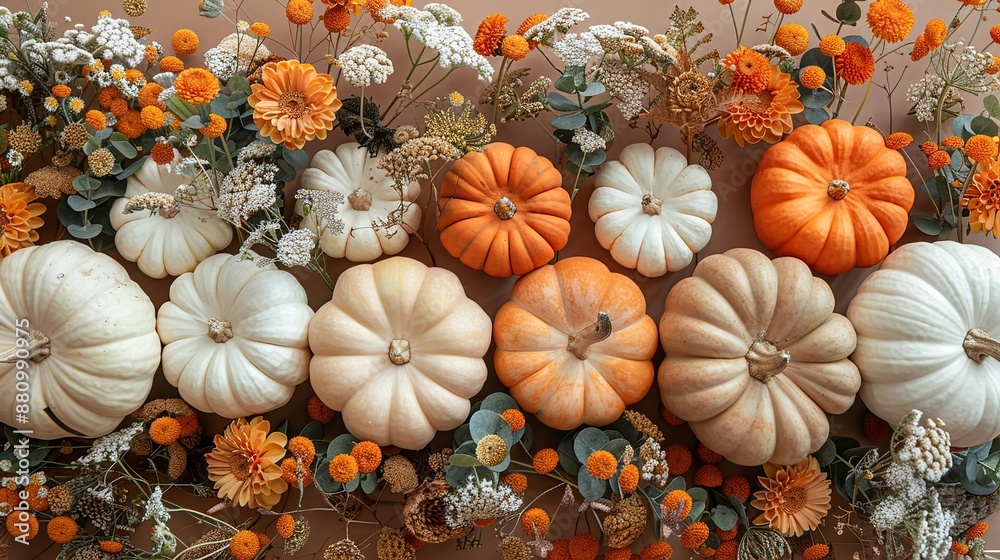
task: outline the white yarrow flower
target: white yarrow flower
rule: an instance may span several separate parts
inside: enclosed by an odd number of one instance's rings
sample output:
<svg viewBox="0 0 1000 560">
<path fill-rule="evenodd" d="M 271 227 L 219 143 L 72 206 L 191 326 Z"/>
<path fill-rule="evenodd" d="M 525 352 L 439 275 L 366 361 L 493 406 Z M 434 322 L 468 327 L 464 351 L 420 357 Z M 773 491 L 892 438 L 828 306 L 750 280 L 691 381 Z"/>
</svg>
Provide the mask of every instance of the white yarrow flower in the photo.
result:
<svg viewBox="0 0 1000 560">
<path fill-rule="evenodd" d="M 340 56 L 337 61 L 342 70 L 342 74 L 349 83 L 358 88 L 369 87 L 372 83 L 379 84 L 385 83 L 394 70 L 392 62 L 386 53 L 381 49 L 372 45 L 362 44 L 349 49 Z"/>
</svg>

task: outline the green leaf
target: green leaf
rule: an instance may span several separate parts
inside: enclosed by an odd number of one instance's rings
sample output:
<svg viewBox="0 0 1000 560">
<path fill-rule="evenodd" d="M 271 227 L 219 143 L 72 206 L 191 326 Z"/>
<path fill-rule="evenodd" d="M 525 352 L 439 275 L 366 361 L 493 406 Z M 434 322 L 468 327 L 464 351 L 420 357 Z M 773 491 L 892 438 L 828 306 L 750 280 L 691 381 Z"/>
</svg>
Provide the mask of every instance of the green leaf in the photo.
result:
<svg viewBox="0 0 1000 560">
<path fill-rule="evenodd" d="M 111 145 L 118 152 L 126 159 L 134 158 L 138 152 L 132 143 L 127 140 L 124 141 L 112 140 Z"/>
<path fill-rule="evenodd" d="M 82 225 L 70 224 L 66 226 L 69 233 L 74 237 L 80 239 L 91 239 L 98 236 L 102 231 L 104 227 L 100 224 L 96 224 L 92 223 L 87 225 Z"/>
<path fill-rule="evenodd" d="M 963 139 L 967 139 L 973 135 L 971 131 L 971 123 L 974 117 L 973 115 L 967 114 L 962 114 L 955 117 L 952 121 L 952 131 L 954 135 L 962 137 Z"/>
<path fill-rule="evenodd" d="M 566 130 L 574 130 L 583 126 L 586 124 L 587 120 L 586 116 L 580 113 L 572 113 L 555 117 L 550 121 L 550 125 L 554 128 Z"/>
<path fill-rule="evenodd" d="M 610 442 L 610 438 L 600 429 L 591 427 L 587 427 L 582 430 L 575 436 L 573 444 L 573 449 L 575 457 L 580 463 L 585 463 L 593 452 L 601 449 Z"/>
<path fill-rule="evenodd" d="M 453 447 L 456 449 L 465 443 L 472 442 L 472 438 L 468 423 L 467 423 L 460 426 L 453 435 Z M 302 209 L 306 211 L 306 208 Z"/>
<path fill-rule="evenodd" d="M 707 502 L 708 498 L 708 492 L 704 488 L 700 487 L 693 487 L 687 491 L 689 496 L 691 496 L 693 502 Z"/>
<path fill-rule="evenodd" d="M 361 475 L 361 488 L 366 494 L 370 494 L 374 492 L 377 486 L 378 478 L 376 473 L 372 472 Z"/>
<path fill-rule="evenodd" d="M 341 454 L 349 454 L 354 446 L 355 440 L 354 436 L 349 433 L 338 436 L 331 441 L 327 449 L 326 455 L 329 459 Z"/>
<path fill-rule="evenodd" d="M 569 75 L 564 75 L 557 78 L 554 84 L 557 89 L 563 92 L 572 94 L 576 93 L 576 85 L 575 81 L 573 77 Z"/>
<path fill-rule="evenodd" d="M 150 156 L 143 156 L 133 162 L 126 168 L 120 173 L 116 175 L 116 179 L 123 180 L 134 174 L 146 161 Z"/>
<path fill-rule="evenodd" d="M 803 112 L 804 115 L 809 123 L 818 125 L 830 119 L 830 115 L 825 108 L 818 108 L 806 107 Z"/>
<path fill-rule="evenodd" d="M 603 497 L 608 487 L 606 481 L 598 479 L 593 476 L 586 470 L 581 470 L 577 476 L 580 494 L 588 501 L 597 501 Z"/>
<path fill-rule="evenodd" d="M 481 406 L 482 409 L 494 411 L 494 412 L 501 413 L 509 409 L 520 410 L 515 400 L 509 394 L 502 392 L 496 392 L 489 395 L 482 401 Z"/>
<path fill-rule="evenodd" d="M 988 117 L 977 115 L 972 120 L 969 126 L 970 130 L 975 134 L 982 134 L 988 136 L 996 136 L 1000 130 L 995 122 Z"/>
<path fill-rule="evenodd" d="M 196 107 L 189 103 L 181 99 L 175 95 L 168 99 L 166 103 L 167 108 L 177 117 L 183 120 L 187 119 L 198 114 Z"/>
<path fill-rule="evenodd" d="M 1000 118 L 1000 100 L 994 95 L 989 95 L 983 99 L 983 103 L 985 108 L 989 113 L 991 117 L 996 118 Z"/>
<path fill-rule="evenodd" d="M 488 410 L 480 410 L 473 414 L 470 419 L 470 433 L 474 441 L 478 442 L 488 435 L 494 434 L 500 436 L 507 444 L 509 449 L 513 442 L 513 434 L 508 423 L 495 412 Z"/>
<path fill-rule="evenodd" d="M 345 484 L 345 489 L 349 492 L 353 492 L 359 487 L 360 483 L 360 477 L 356 474 L 354 478 L 353 478 Z"/>
<path fill-rule="evenodd" d="M 559 458 L 559 465 L 565 472 L 571 476 L 577 476 L 582 464 L 575 458 L 574 446 L 575 440 L 571 434 L 567 434 L 560 442 L 557 447 Z"/>
<path fill-rule="evenodd" d="M 322 440 L 324 435 L 324 425 L 315 421 L 311 421 L 302 429 L 299 435 L 313 441 Z"/>
<path fill-rule="evenodd" d="M 749 522 L 746 513 L 746 507 L 737 497 L 733 496 L 728 496 L 730 504 L 734 509 L 737 513 L 739 517 L 739 521 L 744 528 L 749 528 Z"/>
<path fill-rule="evenodd" d="M 580 92 L 583 96 L 587 97 L 591 97 L 596 96 L 602 94 L 606 92 L 606 88 L 602 83 L 598 82 L 591 82 L 586 84 L 586 87 Z"/>
<path fill-rule="evenodd" d="M 926 235 L 937 236 L 943 231 L 944 227 L 940 220 L 936 217 L 930 216 L 913 216 L 912 220 L 917 229 Z"/>
<path fill-rule="evenodd" d="M 862 9 L 853 0 L 839 5 L 836 10 L 836 16 L 840 23 L 847 25 L 854 25 L 862 18 Z"/>
<path fill-rule="evenodd" d="M 577 111 L 581 110 L 582 108 L 577 102 L 573 101 L 557 92 L 549 92 L 548 97 L 548 103 L 555 110 L 564 112 Z"/>
<path fill-rule="evenodd" d="M 482 466 L 481 462 L 473 456 L 462 454 L 452 454 L 449 458 L 449 464 L 453 466 L 462 467 L 471 467 Z"/>
<path fill-rule="evenodd" d="M 739 516 L 736 511 L 729 507 L 724 505 L 717 505 L 712 509 L 710 514 L 713 522 L 721 531 L 728 531 L 734 528 L 739 521 Z"/>
<path fill-rule="evenodd" d="M 0 153 L 6 152 L 8 148 L 8 142 L 6 129 L 0 128 Z"/>
<path fill-rule="evenodd" d="M 680 476 L 678 476 L 673 479 L 663 491 L 663 495 L 673 490 L 686 490 L 686 482 L 684 478 Z"/>
<path fill-rule="evenodd" d="M 687 518 L 693 520 L 699 519 L 704 512 L 707 507 L 706 502 L 695 501 L 692 505 L 692 509 Z"/>
<path fill-rule="evenodd" d="M 834 442 L 828 438 L 824 443 L 819 450 L 812 454 L 817 460 L 820 467 L 825 467 L 832 463 L 836 458 L 836 446 Z"/>
<path fill-rule="evenodd" d="M 290 150 L 283 146 L 283 159 L 291 165 L 294 169 L 299 170 L 306 168 L 309 164 L 309 154 L 304 150 Z"/>
<path fill-rule="evenodd" d="M 251 92 L 251 87 L 246 77 L 240 75 L 236 75 L 229 79 L 226 85 L 232 92 L 243 92 L 247 93 Z"/>
<path fill-rule="evenodd" d="M 821 89 L 811 90 L 803 86 L 799 86 L 800 98 L 804 106 L 808 108 L 819 109 L 825 108 L 829 102 L 833 100 L 833 96 L 830 92 Z"/>
<path fill-rule="evenodd" d="M 67 198 L 67 202 L 72 209 L 78 212 L 82 212 L 94 208 L 97 204 L 91 200 L 84 198 L 77 194 L 73 194 Z"/>
<path fill-rule="evenodd" d="M 82 174 L 73 179 L 72 185 L 78 193 L 85 194 L 94 190 L 100 186 L 100 181 L 92 177 L 88 174 Z"/>
</svg>

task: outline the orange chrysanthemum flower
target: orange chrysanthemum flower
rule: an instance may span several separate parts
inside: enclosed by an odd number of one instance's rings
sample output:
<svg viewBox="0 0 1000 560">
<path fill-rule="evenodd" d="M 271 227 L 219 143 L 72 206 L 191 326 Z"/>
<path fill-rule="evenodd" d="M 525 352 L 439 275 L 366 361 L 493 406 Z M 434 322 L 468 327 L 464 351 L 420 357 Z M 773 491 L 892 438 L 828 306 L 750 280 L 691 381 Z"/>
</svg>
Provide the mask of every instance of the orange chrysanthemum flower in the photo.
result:
<svg viewBox="0 0 1000 560">
<path fill-rule="evenodd" d="M 830 508 L 831 493 L 830 484 L 826 474 L 821 471 L 817 460 L 811 456 L 798 464 L 784 467 L 768 463 L 763 466 L 767 477 L 758 477 L 759 482 L 765 489 L 754 494 L 753 506 L 763 513 L 754 520 L 755 525 L 765 525 L 787 536 L 800 536 L 806 532 L 816 529 Z"/>
<path fill-rule="evenodd" d="M 156 418 L 149 426 L 149 434 L 152 441 L 160 445 L 169 445 L 177 441 L 180 437 L 181 427 L 179 422 L 174 418 L 165 416 L 165 417 Z"/>
<path fill-rule="evenodd" d="M 85 116 L 85 122 L 96 131 L 103 130 L 106 126 L 106 117 L 101 111 L 95 110 L 89 110 Z"/>
<path fill-rule="evenodd" d="M 310 419 L 321 424 L 326 424 L 332 421 L 335 417 L 335 413 L 332 409 L 325 405 L 319 397 L 314 395 L 309 400 L 307 404 L 307 414 Z"/>
<path fill-rule="evenodd" d="M 527 17 L 525 20 L 523 20 L 516 30 L 515 35 L 523 36 L 529 29 L 542 22 L 548 19 L 549 15 L 544 13 L 537 13 Z M 529 41 L 528 45 L 530 50 L 534 50 L 538 46 L 538 41 Z"/>
<path fill-rule="evenodd" d="M 869 7 L 867 14 L 867 22 L 875 37 L 880 38 L 890 43 L 896 43 L 905 40 L 914 27 L 915 17 L 913 12 L 902 0 L 875 0 Z"/>
<path fill-rule="evenodd" d="M 807 29 L 802 25 L 795 23 L 785 23 L 779 27 L 775 34 L 774 39 L 775 45 L 785 49 L 793 56 L 797 56 L 803 53 L 808 49 L 809 43 L 809 34 Z"/>
<path fill-rule="evenodd" d="M 530 46 L 529 42 L 519 35 L 511 35 L 504 38 L 501 44 L 501 52 L 504 57 L 514 61 L 519 61 L 525 58 L 530 50 Z"/>
<path fill-rule="evenodd" d="M 164 112 L 156 106 L 146 106 L 140 110 L 140 117 L 143 124 L 149 129 L 157 129 L 165 125 L 166 118 Z"/>
<path fill-rule="evenodd" d="M 805 549 L 803 553 L 805 560 L 821 560 L 829 555 L 830 550 L 828 545 L 824 544 L 814 544 Z"/>
<path fill-rule="evenodd" d="M 677 416 L 670 411 L 665 407 L 661 405 L 659 408 L 661 418 L 670 426 L 680 426 L 685 424 L 685 420 Z"/>
<path fill-rule="evenodd" d="M 185 67 L 184 63 L 177 56 L 167 56 L 159 61 L 159 69 L 163 72 L 175 72 L 173 73 L 181 72 Z"/>
<path fill-rule="evenodd" d="M 959 0 L 962 4 L 970 6 L 980 6 L 986 3 L 987 0 Z"/>
<path fill-rule="evenodd" d="M 100 540 L 99 543 L 99 548 L 103 551 L 111 554 L 115 554 L 122 551 L 124 547 L 120 541 L 114 540 Z"/>
<path fill-rule="evenodd" d="M 803 0 L 774 0 L 775 8 L 781 13 L 785 15 L 791 15 L 797 13 L 802 8 Z"/>
<path fill-rule="evenodd" d="M 23 183 L 11 183 L 0 187 L 0 223 L 2 227 L 0 234 L 0 255 L 7 256 L 19 249 L 33 245 L 40 238 L 37 230 L 43 226 L 44 222 L 40 216 L 44 213 L 46 208 L 44 204 L 34 202 L 38 198 L 33 189 Z"/>
<path fill-rule="evenodd" d="M 351 22 L 349 10 L 344 6 L 330 6 L 324 11 L 323 20 L 325 29 L 331 33 L 339 33 L 349 28 Z"/>
<path fill-rule="evenodd" d="M 289 514 L 284 514 L 278 517 L 276 524 L 276 532 L 283 538 L 288 539 L 294 532 L 296 524 L 293 516 Z"/>
<path fill-rule="evenodd" d="M 1000 237 L 1000 220 L 997 215 L 1000 211 L 1000 162 L 994 160 L 980 165 L 961 200 L 961 205 L 969 210 L 969 223 L 972 233 L 992 233 L 994 237 Z M 968 531 L 972 531 L 974 527 Z"/>
<path fill-rule="evenodd" d="M 189 68 L 179 73 L 174 82 L 175 94 L 183 100 L 194 105 L 206 104 L 212 101 L 221 89 L 217 77 L 208 70 L 203 68 Z"/>
<path fill-rule="evenodd" d="M 140 89 L 137 98 L 140 107 L 153 106 L 165 111 L 165 105 L 158 100 L 158 96 L 163 92 L 164 88 L 159 84 L 155 82 L 149 82 Z"/>
<path fill-rule="evenodd" d="M 535 507 L 527 510 L 522 514 L 521 521 L 521 527 L 523 532 L 528 536 L 533 538 L 536 536 L 543 537 L 548 532 L 551 522 L 549 515 L 541 508 Z"/>
<path fill-rule="evenodd" d="M 351 455 L 356 459 L 359 471 L 366 474 L 373 472 L 378 468 L 382 461 L 382 452 L 379 446 L 375 443 L 371 441 L 361 441 L 355 445 L 351 451 Z"/>
<path fill-rule="evenodd" d="M 332 458 L 329 463 L 329 472 L 332 479 L 337 482 L 342 483 L 346 483 L 354 479 L 359 473 L 357 460 L 352 455 L 342 453 Z"/>
<path fill-rule="evenodd" d="M 507 474 L 504 479 L 505 483 L 509 485 L 515 492 L 520 493 L 526 491 L 528 484 L 527 477 L 522 473 L 515 473 L 517 472 Z"/>
<path fill-rule="evenodd" d="M 685 528 L 680 537 L 681 545 L 690 549 L 694 549 L 702 545 L 708 539 L 710 532 L 709 527 L 704 523 L 699 521 L 692 524 Z"/>
<path fill-rule="evenodd" d="M 689 448 L 681 444 L 670 444 L 665 450 L 665 455 L 670 473 L 677 476 L 685 474 L 690 468 L 693 462 L 693 454 Z"/>
<path fill-rule="evenodd" d="M 663 541 L 656 541 L 646 546 L 640 553 L 640 560 L 670 560 L 672 553 L 672 547 L 667 543 Z"/>
<path fill-rule="evenodd" d="M 720 469 L 715 465 L 709 463 L 698 468 L 695 472 L 693 481 L 695 485 L 702 486 L 708 488 L 717 488 L 722 486 L 723 482 L 723 476 Z"/>
<path fill-rule="evenodd" d="M 147 45 L 145 49 L 144 60 L 149 63 L 152 64 L 156 63 L 160 57 L 160 50 L 154 45 Z"/>
<path fill-rule="evenodd" d="M 117 98 L 112 100 L 109 108 L 109 112 L 116 117 L 121 117 L 127 113 L 130 109 L 128 102 L 122 98 Z"/>
<path fill-rule="evenodd" d="M 123 115 L 119 117 L 116 126 L 117 130 L 130 139 L 136 139 L 143 135 L 148 129 L 142 120 L 141 113 L 135 109 L 130 109 Z"/>
<path fill-rule="evenodd" d="M 730 541 L 735 540 L 739 533 L 739 526 L 735 526 L 729 530 L 724 531 L 716 527 L 715 532 L 716 534 L 722 542 Z M 749 485 L 748 487 L 748 493 L 749 491 Z"/>
<path fill-rule="evenodd" d="M 572 537 L 569 542 L 569 551 L 571 560 L 595 560 L 600 548 L 600 543 L 595 536 L 588 532 L 579 532 Z"/>
<path fill-rule="evenodd" d="M 257 554 L 261 548 L 259 539 L 254 532 L 247 530 L 239 530 L 232 538 L 229 548 L 231 555 L 237 560 L 252 560 Z"/>
<path fill-rule="evenodd" d="M 736 92 L 750 95 L 762 92 L 767 89 L 771 76 L 771 68 L 768 58 L 759 52 L 741 46 L 725 57 L 720 63 L 724 69 L 730 70 L 732 77 L 731 87 Z"/>
<path fill-rule="evenodd" d="M 934 142 L 929 140 L 920 144 L 919 148 L 921 152 L 928 156 L 930 155 L 939 149 L 938 145 Z"/>
<path fill-rule="evenodd" d="M 987 67 L 986 72 L 991 75 L 997 74 L 1000 70 L 1000 57 L 992 56 L 991 54 L 991 63 L 989 67 Z"/>
<path fill-rule="evenodd" d="M 967 529 L 965 534 L 966 538 L 970 540 L 982 538 L 984 537 L 989 527 L 988 522 L 978 522 Z"/>
<path fill-rule="evenodd" d="M 677 512 L 677 519 L 685 519 L 690 513 L 693 506 L 693 501 L 691 497 L 686 491 L 677 489 L 668 492 L 661 501 L 661 506 L 668 512 Z"/>
<path fill-rule="evenodd" d="M 122 99 L 122 95 L 119 89 L 114 86 L 108 86 L 98 90 L 97 100 L 102 109 L 110 109 L 112 102 L 117 99 Z"/>
<path fill-rule="evenodd" d="M 61 515 L 51 519 L 48 523 L 46 529 L 48 535 L 51 540 L 58 544 L 66 544 L 73 540 L 78 533 L 79 528 L 76 522 L 72 518 L 67 515 Z"/>
<path fill-rule="evenodd" d="M 174 156 L 173 148 L 169 144 L 162 142 L 158 142 L 153 145 L 150 151 L 150 155 L 151 157 L 157 165 L 165 165 L 173 160 Z"/>
<path fill-rule="evenodd" d="M 272 508 L 287 489 L 287 483 L 281 480 L 281 470 L 278 463 L 285 454 L 286 436 L 279 432 L 269 433 L 270 424 L 259 416 L 249 422 L 241 417 L 227 427 L 224 434 L 215 435 L 215 448 L 206 455 L 209 479 L 213 481 L 219 497 L 250 508 L 263 507 Z"/>
<path fill-rule="evenodd" d="M 142 71 L 134 68 L 126 69 L 125 78 L 127 82 L 133 83 L 145 81 L 145 77 Z"/>
<path fill-rule="evenodd" d="M 199 46 L 199 39 L 196 33 L 189 29 L 183 28 L 176 31 L 171 38 L 171 45 L 175 53 L 180 56 L 190 55 L 196 52 Z"/>
<path fill-rule="evenodd" d="M 844 52 L 834 58 L 837 74 L 843 78 L 848 84 L 857 85 L 864 84 L 874 74 L 874 57 L 872 51 L 863 44 L 852 42 L 846 44 Z"/>
<path fill-rule="evenodd" d="M 500 47 L 501 42 L 507 34 L 506 30 L 506 26 L 509 20 L 503 13 L 493 13 L 486 17 L 480 24 L 477 30 L 473 43 L 473 47 L 476 52 L 483 56 L 491 56 L 495 55 Z"/>
<path fill-rule="evenodd" d="M 834 57 L 843 53 L 846 48 L 846 43 L 843 38 L 838 35 L 831 34 L 822 38 L 819 44 L 819 47 L 822 54 L 829 57 Z"/>
<path fill-rule="evenodd" d="M 927 23 L 923 32 L 924 38 L 930 50 L 940 47 L 945 41 L 947 34 L 947 25 L 942 19 L 934 18 Z"/>
<path fill-rule="evenodd" d="M 67 97 L 72 94 L 72 89 L 68 86 L 64 84 L 57 84 L 51 88 L 52 95 L 58 98 L 63 98 Z"/>
<path fill-rule="evenodd" d="M 337 97 L 337 91 L 329 74 L 317 72 L 313 66 L 292 60 L 266 64 L 263 70 L 261 80 L 251 86 L 252 93 L 247 100 L 254 110 L 254 120 L 263 136 L 269 137 L 273 143 L 283 143 L 287 148 L 302 149 L 306 142 L 315 139 L 325 139 L 328 131 L 332 129 L 336 111 L 340 108 L 342 103 Z"/>
<path fill-rule="evenodd" d="M 739 475 L 730 475 L 723 480 L 722 493 L 727 496 L 735 496 L 739 501 L 744 502 L 749 498 L 751 491 L 750 483 L 746 477 Z"/>
<path fill-rule="evenodd" d="M 228 126 L 227 121 L 221 116 L 212 112 L 209 117 L 210 119 L 209 123 L 198 130 L 207 138 L 217 138 L 224 134 Z"/>
<path fill-rule="evenodd" d="M 980 163 L 985 163 L 996 158 L 998 154 L 998 147 L 997 143 L 992 137 L 981 134 L 978 134 L 971 137 L 965 144 L 966 155 L 973 161 Z"/>
<path fill-rule="evenodd" d="M 719 121 L 718 128 L 720 135 L 724 138 L 733 137 L 740 147 L 748 143 L 756 143 L 762 140 L 769 143 L 775 143 L 781 139 L 782 135 L 790 132 L 793 128 L 792 115 L 800 113 L 805 109 L 799 98 L 798 87 L 788 74 L 781 72 L 777 65 L 771 68 L 771 81 L 766 89 L 758 93 L 756 100 L 742 101 L 731 107 L 728 114 Z"/>
<path fill-rule="evenodd" d="M 928 166 L 933 170 L 938 170 L 950 165 L 952 160 L 949 153 L 943 150 L 938 150 L 928 155 Z"/>
<path fill-rule="evenodd" d="M 823 86 L 827 76 L 822 67 L 814 65 L 810 65 L 805 68 L 801 69 L 799 76 L 799 83 L 804 87 L 811 90 L 816 90 Z"/>
<path fill-rule="evenodd" d="M 617 472 L 618 463 L 614 455 L 605 450 L 597 450 L 590 454 L 586 463 L 586 468 L 589 474 L 600 480 L 608 480 Z"/>
<path fill-rule="evenodd" d="M 727 5 L 732 4 L 734 0 L 719 0 L 719 3 L 722 5 Z"/>
<path fill-rule="evenodd" d="M 258 37 L 265 38 L 270 35 L 270 29 L 269 25 L 263 22 L 257 21 L 250 25 L 249 30 L 251 33 Z"/>
<path fill-rule="evenodd" d="M 640 477 L 638 467 L 634 464 L 630 463 L 624 467 L 619 475 L 618 481 L 620 490 L 624 495 L 635 491 L 638 485 Z"/>
<path fill-rule="evenodd" d="M 547 474 L 553 471 L 558 466 L 559 458 L 558 453 L 555 449 L 549 448 L 544 448 L 535 453 L 532 461 L 534 470 L 539 474 Z"/>
<path fill-rule="evenodd" d="M 286 6 L 286 17 L 288 21 L 294 25 L 308 25 L 312 20 L 314 13 L 312 3 L 308 0 L 289 0 Z"/>
<path fill-rule="evenodd" d="M 913 137 L 909 134 L 905 132 L 895 132 L 886 137 L 885 144 L 887 148 L 894 150 L 899 150 L 905 148 L 913 141 Z"/>
</svg>

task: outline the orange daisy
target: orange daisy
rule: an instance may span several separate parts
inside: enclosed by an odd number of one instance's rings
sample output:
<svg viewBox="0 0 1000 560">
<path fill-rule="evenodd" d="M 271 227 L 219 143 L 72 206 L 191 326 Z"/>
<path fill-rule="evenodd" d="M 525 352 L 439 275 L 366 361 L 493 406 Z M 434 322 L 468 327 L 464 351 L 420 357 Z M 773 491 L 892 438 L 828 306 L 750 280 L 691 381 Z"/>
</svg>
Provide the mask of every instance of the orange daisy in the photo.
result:
<svg viewBox="0 0 1000 560">
<path fill-rule="evenodd" d="M 39 238 L 38 229 L 44 224 L 40 216 L 47 209 L 43 204 L 34 202 L 38 198 L 33 189 L 23 183 L 11 183 L 0 187 L 0 226 L 3 230 L 0 234 L 0 255 L 7 256 L 19 249 L 33 245 Z"/>
<path fill-rule="evenodd" d="M 994 160 L 979 165 L 978 171 L 971 182 L 961 200 L 961 205 L 969 210 L 969 223 L 972 233 L 992 233 L 994 237 L 1000 237 L 1000 221 L 997 216 L 1000 211 L 1000 162 Z"/>
<path fill-rule="evenodd" d="M 720 135 L 724 138 L 733 137 L 739 146 L 743 146 L 747 143 L 756 143 L 763 140 L 769 143 L 775 143 L 781 139 L 782 135 L 791 132 L 793 128 L 791 115 L 800 113 L 805 109 L 799 98 L 798 86 L 788 74 L 781 72 L 777 66 L 772 66 L 769 85 L 762 91 L 757 94 L 757 99 L 741 101 L 729 107 L 729 113 L 719 121 L 718 127 Z"/>
<path fill-rule="evenodd" d="M 254 120 L 263 136 L 267 136 L 275 143 L 283 143 L 289 149 L 301 149 L 307 141 L 326 138 L 327 132 L 332 129 L 336 111 L 341 107 L 342 103 L 337 97 L 337 91 L 329 74 L 319 73 L 312 65 L 293 60 L 267 64 L 263 69 L 260 82 L 252 85 L 252 93 L 247 100 L 254 110 Z"/>
<path fill-rule="evenodd" d="M 285 454 L 286 436 L 279 432 L 269 434 L 270 424 L 259 416 L 248 422 L 243 418 L 238 419 L 227 427 L 224 434 L 215 436 L 215 449 L 206 455 L 209 479 L 213 481 L 219 497 L 228 499 L 240 505 L 252 508 L 261 507 L 272 508 L 289 486 L 281 478 L 280 460 Z"/>
<path fill-rule="evenodd" d="M 754 494 L 753 507 L 764 512 L 754 520 L 754 525 L 766 525 L 787 536 L 800 536 L 809 531 L 815 530 L 830 509 L 831 493 L 830 483 L 825 472 L 821 472 L 818 461 L 811 456 L 798 464 L 784 467 L 768 463 L 763 466 L 767 477 L 758 477 L 759 482 L 765 489 Z"/>
</svg>

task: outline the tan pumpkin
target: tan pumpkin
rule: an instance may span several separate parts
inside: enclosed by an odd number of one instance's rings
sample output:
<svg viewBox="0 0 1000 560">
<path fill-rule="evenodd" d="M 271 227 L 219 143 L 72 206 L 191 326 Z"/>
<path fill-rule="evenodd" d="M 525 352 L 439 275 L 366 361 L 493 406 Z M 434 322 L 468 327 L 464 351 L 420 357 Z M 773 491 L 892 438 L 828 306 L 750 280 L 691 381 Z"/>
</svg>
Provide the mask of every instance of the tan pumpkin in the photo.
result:
<svg viewBox="0 0 1000 560">
<path fill-rule="evenodd" d="M 656 349 L 656 325 L 647 315 L 644 296 L 634 281 L 620 274 L 612 273 L 602 262 L 586 257 L 571 257 L 541 268 L 518 280 L 513 289 L 510 300 L 501 307 L 494 322 L 494 335 L 497 347 L 493 363 L 498 376 L 522 408 L 533 413 L 546 425 L 563 430 L 573 429 L 583 424 L 602 426 L 617 420 L 627 406 L 642 400 L 651 386 L 654 373 L 651 359 Z"/>
<path fill-rule="evenodd" d="M 734 463 L 753 466 L 769 462 L 785 465 L 795 464 L 820 447 L 829 435 L 828 414 L 842 414 L 852 405 L 861 384 L 860 373 L 849 359 L 858 339 L 848 318 L 833 312 L 835 301 L 829 285 L 814 276 L 802 261 L 788 257 L 772 260 L 751 249 L 735 249 L 708 257 L 698 264 L 692 277 L 680 281 L 669 291 L 660 325 L 660 337 L 667 356 L 659 368 L 658 379 L 662 402 L 671 412 L 688 421 L 699 440 Z"/>
<path fill-rule="evenodd" d="M 571 205 L 568 193 L 562 186 L 561 174 L 550 161 L 526 147 L 516 148 L 506 143 L 491 143 L 481 152 L 471 152 L 456 162 L 446 174 L 441 187 L 439 226 L 442 244 L 449 253 L 471 268 L 499 277 L 525 274 L 549 262 L 567 243 L 570 230 Z"/>
</svg>

